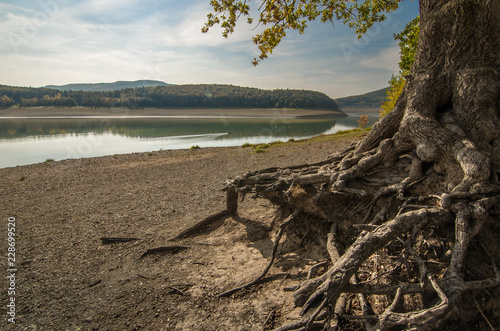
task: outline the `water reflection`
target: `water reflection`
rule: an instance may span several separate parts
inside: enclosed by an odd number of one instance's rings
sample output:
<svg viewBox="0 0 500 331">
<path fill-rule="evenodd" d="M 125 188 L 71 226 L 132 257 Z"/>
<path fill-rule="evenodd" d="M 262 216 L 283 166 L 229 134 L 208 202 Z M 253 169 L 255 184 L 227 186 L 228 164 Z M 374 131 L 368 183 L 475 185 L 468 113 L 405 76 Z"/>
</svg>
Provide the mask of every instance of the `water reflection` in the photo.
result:
<svg viewBox="0 0 500 331">
<path fill-rule="evenodd" d="M 290 119 L 284 118 L 264 119 L 220 118 L 189 119 L 167 118 L 152 118 L 87 119 L 69 119 L 65 118 L 55 119 L 0 119 L 0 139 L 10 139 L 39 136 L 51 136 L 72 133 L 80 134 L 95 133 L 101 134 L 107 132 L 130 137 L 139 137 L 146 138 L 215 133 L 230 133 L 238 137 L 260 135 L 273 136 L 277 135 L 294 136 L 305 136 L 318 134 L 335 125 L 337 119 Z"/>
<path fill-rule="evenodd" d="M 37 119 L 0 119 L 0 168 L 11 166 L 42 162 L 49 158 L 57 160 L 137 152 L 144 152 L 165 149 L 182 149 L 197 145 L 201 147 L 230 146 L 237 146 L 247 143 L 260 143 L 280 140 L 285 141 L 291 138 L 297 139 L 309 137 L 324 133 L 331 133 L 357 127 L 359 117 L 353 117 L 322 119 L 293 119 L 289 118 L 251 119 L 219 117 L 221 118 L 140 118 L 86 119 L 51 118 Z M 371 125 L 377 119 L 371 118 Z"/>
</svg>

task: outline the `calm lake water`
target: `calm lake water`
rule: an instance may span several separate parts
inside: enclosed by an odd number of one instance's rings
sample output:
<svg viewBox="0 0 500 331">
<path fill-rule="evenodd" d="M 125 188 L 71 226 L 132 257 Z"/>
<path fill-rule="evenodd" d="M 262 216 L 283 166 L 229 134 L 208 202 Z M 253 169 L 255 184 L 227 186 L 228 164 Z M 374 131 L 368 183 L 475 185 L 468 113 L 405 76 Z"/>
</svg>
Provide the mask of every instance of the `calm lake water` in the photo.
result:
<svg viewBox="0 0 500 331">
<path fill-rule="evenodd" d="M 325 119 L 260 118 L 203 117 L 193 118 L 152 117 L 134 118 L 20 118 L 12 119 L 0 118 L 0 168 L 43 162 L 48 159 L 58 160 L 140 152 L 156 151 L 162 149 L 185 149 L 194 146 L 207 147 L 240 146 L 246 143 L 262 143 L 283 140 L 306 138 L 321 134 L 327 134 L 358 127 L 358 115 L 339 118 Z M 370 117 L 370 126 L 376 121 L 377 117 Z"/>
</svg>

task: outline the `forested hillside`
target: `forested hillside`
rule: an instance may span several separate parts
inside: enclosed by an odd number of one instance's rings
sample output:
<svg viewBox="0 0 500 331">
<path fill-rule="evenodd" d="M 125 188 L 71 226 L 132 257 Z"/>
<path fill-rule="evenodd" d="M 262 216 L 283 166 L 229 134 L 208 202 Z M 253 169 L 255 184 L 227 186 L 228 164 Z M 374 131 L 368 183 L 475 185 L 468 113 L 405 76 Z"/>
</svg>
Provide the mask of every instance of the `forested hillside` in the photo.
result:
<svg viewBox="0 0 500 331">
<path fill-rule="evenodd" d="M 378 90 L 364 94 L 351 96 L 335 99 L 336 102 L 339 108 L 343 109 L 344 108 L 378 108 L 384 103 L 386 96 L 386 92 L 389 88 L 385 88 Z"/>
<path fill-rule="evenodd" d="M 0 85 L 0 107 L 5 108 L 14 106 L 25 107 L 37 107 L 41 106 L 54 107 L 67 107 L 80 106 L 98 108 L 104 107 L 157 108 L 290 108 L 338 110 L 337 103 L 324 93 L 304 90 L 267 90 L 229 85 L 180 85 L 149 87 L 132 88 L 113 91 L 92 92 L 84 91 L 62 91 L 55 89 L 18 87 L 4 86 Z"/>
</svg>

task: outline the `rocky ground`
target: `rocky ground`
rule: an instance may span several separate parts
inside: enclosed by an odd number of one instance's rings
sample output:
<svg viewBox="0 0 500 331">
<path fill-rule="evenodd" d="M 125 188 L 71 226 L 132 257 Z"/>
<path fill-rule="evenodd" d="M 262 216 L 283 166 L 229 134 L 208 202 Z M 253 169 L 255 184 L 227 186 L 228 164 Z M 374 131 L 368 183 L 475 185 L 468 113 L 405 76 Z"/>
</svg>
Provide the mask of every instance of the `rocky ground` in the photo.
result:
<svg viewBox="0 0 500 331">
<path fill-rule="evenodd" d="M 6 301 L 10 300 L 7 278 L 2 276 L 0 330 L 258 330 L 283 324 L 298 317 L 290 292 L 283 292 L 284 287 L 297 284 L 304 279 L 310 266 L 325 258 L 327 252 L 304 249 L 282 252 L 264 282 L 251 291 L 239 292 L 228 298 L 217 298 L 219 293 L 254 279 L 264 268 L 271 252 L 273 207 L 261 201 L 247 198 L 240 208 L 240 219 L 228 218 L 215 224 L 195 237 L 175 242 L 168 240 L 183 230 L 209 215 L 225 208 L 225 193 L 220 192 L 225 179 L 253 170 L 274 166 L 283 166 L 318 161 L 360 139 L 359 137 L 338 135 L 333 137 L 274 145 L 257 154 L 254 148 L 208 148 L 194 150 L 164 151 L 45 163 L 12 168 L 0 169 L 0 213 L 4 230 L 0 246 L 4 254 L 2 269 L 6 275 L 8 218 L 15 218 L 16 245 L 15 276 L 16 305 L 15 326 L 8 322 Z M 139 239 L 123 243 L 104 244 L 102 237 L 129 237 Z M 177 250 L 147 251 L 155 248 L 179 245 Z"/>
</svg>

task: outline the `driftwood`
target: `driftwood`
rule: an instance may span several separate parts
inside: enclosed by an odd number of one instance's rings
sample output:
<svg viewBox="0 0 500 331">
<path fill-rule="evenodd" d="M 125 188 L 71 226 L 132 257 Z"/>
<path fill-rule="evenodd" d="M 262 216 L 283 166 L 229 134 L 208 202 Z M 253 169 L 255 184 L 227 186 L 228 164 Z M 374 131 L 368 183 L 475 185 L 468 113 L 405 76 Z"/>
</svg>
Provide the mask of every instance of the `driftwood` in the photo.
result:
<svg viewBox="0 0 500 331">
<path fill-rule="evenodd" d="M 202 231 L 208 227 L 215 222 L 224 218 L 231 216 L 237 217 L 238 194 L 233 190 L 228 190 L 227 193 L 226 205 L 226 209 L 211 215 L 198 222 L 192 226 L 184 230 L 176 236 L 170 239 L 170 241 L 174 241 L 179 240 L 186 237 L 192 236 Z"/>
<path fill-rule="evenodd" d="M 185 246 L 173 245 L 171 246 L 165 246 L 149 249 L 140 256 L 142 258 L 146 256 L 158 254 L 173 254 L 189 249 L 189 247 Z"/>
<path fill-rule="evenodd" d="M 124 237 L 101 237 L 100 240 L 101 240 L 103 245 L 118 243 L 122 243 L 134 241 L 141 240 L 140 238 Z"/>
</svg>

